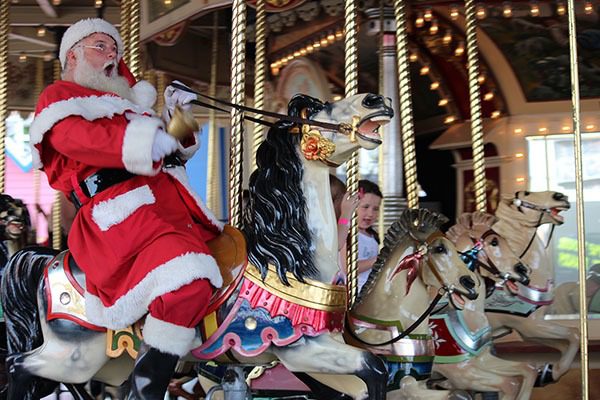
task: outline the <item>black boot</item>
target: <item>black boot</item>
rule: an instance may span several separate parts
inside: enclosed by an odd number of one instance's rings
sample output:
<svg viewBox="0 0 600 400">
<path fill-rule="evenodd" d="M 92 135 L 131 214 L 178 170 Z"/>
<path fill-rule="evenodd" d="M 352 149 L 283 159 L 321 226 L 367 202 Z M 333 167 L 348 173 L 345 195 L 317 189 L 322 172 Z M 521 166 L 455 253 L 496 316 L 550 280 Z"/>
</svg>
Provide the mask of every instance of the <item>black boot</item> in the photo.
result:
<svg viewBox="0 0 600 400">
<path fill-rule="evenodd" d="M 131 386 L 128 400 L 163 400 L 172 375 L 179 358 L 178 356 L 162 352 L 145 344 L 142 344 L 131 376 Z"/>
</svg>

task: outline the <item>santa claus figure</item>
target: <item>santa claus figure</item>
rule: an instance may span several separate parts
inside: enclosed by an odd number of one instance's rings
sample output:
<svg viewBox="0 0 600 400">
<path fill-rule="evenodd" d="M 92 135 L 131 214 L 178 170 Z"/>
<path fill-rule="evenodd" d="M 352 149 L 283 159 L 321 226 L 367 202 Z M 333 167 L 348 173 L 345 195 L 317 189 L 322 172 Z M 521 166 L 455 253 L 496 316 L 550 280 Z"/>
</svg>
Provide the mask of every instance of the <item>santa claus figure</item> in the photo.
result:
<svg viewBox="0 0 600 400">
<path fill-rule="evenodd" d="M 86 313 L 91 323 L 114 329 L 122 329 L 146 316 L 143 333 L 145 343 L 133 370 L 131 399 L 162 399 L 178 358 L 190 350 L 196 326 L 204 315 L 213 289 L 221 286 L 222 280 L 217 266 L 205 243 L 222 231 L 222 226 L 191 190 L 182 167 L 163 165 L 163 158 L 176 152 L 180 159 L 190 158 L 198 147 L 197 136 L 181 143 L 165 132 L 165 122 L 149 108 L 155 103 L 156 91 L 147 81 L 136 82 L 122 60 L 123 44 L 116 27 L 101 19 L 84 19 L 71 26 L 63 35 L 59 56 L 63 69 L 62 80 L 53 83 L 41 93 L 30 132 L 35 164 L 47 174 L 50 185 L 68 196 L 79 207 L 68 236 L 68 244 L 73 257 L 86 274 Z M 175 105 L 188 103 L 196 96 L 170 87 L 165 91 L 165 103 L 172 110 Z"/>
</svg>

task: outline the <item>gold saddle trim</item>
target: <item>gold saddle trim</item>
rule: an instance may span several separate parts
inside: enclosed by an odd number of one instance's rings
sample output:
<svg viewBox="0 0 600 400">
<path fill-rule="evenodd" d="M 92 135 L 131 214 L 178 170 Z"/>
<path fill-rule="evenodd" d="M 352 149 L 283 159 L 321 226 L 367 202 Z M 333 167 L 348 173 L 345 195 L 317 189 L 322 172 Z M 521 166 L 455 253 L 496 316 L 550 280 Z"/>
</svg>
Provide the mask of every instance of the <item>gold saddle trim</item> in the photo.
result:
<svg viewBox="0 0 600 400">
<path fill-rule="evenodd" d="M 246 268 L 244 276 L 258 286 L 271 293 L 279 297 L 292 303 L 311 308 L 324 311 L 345 311 L 347 306 L 347 290 L 345 285 L 333 285 L 307 278 L 302 282 L 298 280 L 290 273 L 286 274 L 290 287 L 280 281 L 275 266 L 268 264 L 268 274 L 263 282 L 259 269 L 255 265 L 251 264 Z"/>
</svg>

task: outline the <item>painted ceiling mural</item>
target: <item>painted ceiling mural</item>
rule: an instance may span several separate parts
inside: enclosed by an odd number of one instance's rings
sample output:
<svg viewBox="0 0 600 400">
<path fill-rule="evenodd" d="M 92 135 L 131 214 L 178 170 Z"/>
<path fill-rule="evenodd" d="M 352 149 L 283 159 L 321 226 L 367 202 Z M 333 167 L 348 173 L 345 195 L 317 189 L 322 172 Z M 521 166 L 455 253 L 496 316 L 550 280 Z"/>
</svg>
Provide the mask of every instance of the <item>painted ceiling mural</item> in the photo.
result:
<svg viewBox="0 0 600 400">
<path fill-rule="evenodd" d="M 504 54 L 511 65 L 522 86 L 525 97 L 529 101 L 568 100 L 571 96 L 569 40 L 567 17 L 516 17 L 509 19 L 500 16 L 487 18 L 479 22 L 480 26 L 492 39 Z M 579 64 L 580 90 L 581 98 L 600 97 L 600 24 L 597 13 L 577 17 L 577 36 Z"/>
</svg>

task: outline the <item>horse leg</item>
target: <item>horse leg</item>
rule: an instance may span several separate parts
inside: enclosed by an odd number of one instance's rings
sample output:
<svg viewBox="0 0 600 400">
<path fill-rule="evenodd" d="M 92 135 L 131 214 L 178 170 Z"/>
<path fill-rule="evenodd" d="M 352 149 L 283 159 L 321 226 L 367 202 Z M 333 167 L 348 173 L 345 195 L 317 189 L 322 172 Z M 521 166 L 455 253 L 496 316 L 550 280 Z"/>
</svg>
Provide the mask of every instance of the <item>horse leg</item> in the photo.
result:
<svg viewBox="0 0 600 400">
<path fill-rule="evenodd" d="M 361 379 L 367 385 L 367 390 L 355 395 L 360 399 L 365 398 L 372 400 L 385 400 L 387 381 L 387 372 L 383 361 L 369 352 L 345 344 L 329 335 L 322 335 L 314 338 L 304 338 L 301 345 L 292 345 L 284 347 L 275 347 L 271 350 L 291 372 L 305 372 L 316 378 L 321 380 L 320 374 L 353 375 Z M 331 383 L 329 385 L 342 392 L 347 393 L 347 389 L 341 381 L 346 379 L 339 377 L 335 377 L 334 387 Z"/>
<path fill-rule="evenodd" d="M 549 321 L 539 320 L 530 320 L 523 317 L 519 324 L 515 324 L 512 328 L 516 330 L 522 336 L 524 340 L 528 340 L 543 344 L 557 349 L 562 353 L 558 363 L 553 364 L 552 373 L 553 380 L 556 381 L 569 370 L 579 348 L 579 333 L 577 329 L 563 326 Z"/>
</svg>

